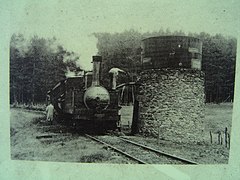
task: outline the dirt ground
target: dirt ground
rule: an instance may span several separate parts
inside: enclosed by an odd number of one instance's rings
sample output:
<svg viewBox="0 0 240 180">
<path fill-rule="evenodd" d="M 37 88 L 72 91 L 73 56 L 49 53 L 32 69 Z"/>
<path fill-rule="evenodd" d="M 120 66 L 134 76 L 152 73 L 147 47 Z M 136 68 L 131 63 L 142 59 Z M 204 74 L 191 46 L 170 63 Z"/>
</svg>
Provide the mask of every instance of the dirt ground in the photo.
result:
<svg viewBox="0 0 240 180">
<path fill-rule="evenodd" d="M 96 163 L 100 162 L 111 163 L 128 163 L 127 159 L 120 156 L 114 152 L 110 151 L 102 145 L 98 144 L 91 140 L 81 136 L 75 134 L 67 133 L 54 133 L 50 130 L 45 131 L 49 125 L 44 122 L 45 118 L 43 114 L 36 113 L 32 113 L 24 110 L 18 109 L 11 109 L 11 151 L 11 158 L 15 160 L 31 160 L 44 161 L 67 162 L 92 162 Z M 50 138 L 40 138 L 46 136 L 44 135 L 53 136 Z"/>
<path fill-rule="evenodd" d="M 43 123 L 45 119 L 43 114 L 29 112 L 21 109 L 11 109 L 11 155 L 12 159 L 25 160 L 39 160 L 46 161 L 69 162 L 83 162 L 106 163 L 132 163 L 126 158 L 121 156 L 114 152 L 113 152 L 106 147 L 86 138 L 75 134 L 67 133 L 62 133 L 46 132 L 44 128 L 47 125 Z M 205 127 L 204 141 L 197 144 L 186 144 L 161 140 L 158 145 L 156 138 L 149 138 L 138 136 L 127 136 L 127 138 L 134 140 L 142 144 L 145 144 L 169 153 L 191 160 L 198 162 L 200 164 L 207 164 L 228 163 L 229 148 L 226 148 L 224 144 L 220 145 L 217 141 L 217 135 L 213 133 L 224 130 L 226 126 L 230 132 L 231 128 L 232 104 L 220 104 L 222 105 L 207 104 L 206 109 Z M 213 135 L 213 143 L 210 143 L 209 131 L 212 131 Z M 51 138 L 38 138 L 45 134 L 51 135 Z M 129 112 L 125 112 L 125 114 L 129 114 Z"/>
</svg>

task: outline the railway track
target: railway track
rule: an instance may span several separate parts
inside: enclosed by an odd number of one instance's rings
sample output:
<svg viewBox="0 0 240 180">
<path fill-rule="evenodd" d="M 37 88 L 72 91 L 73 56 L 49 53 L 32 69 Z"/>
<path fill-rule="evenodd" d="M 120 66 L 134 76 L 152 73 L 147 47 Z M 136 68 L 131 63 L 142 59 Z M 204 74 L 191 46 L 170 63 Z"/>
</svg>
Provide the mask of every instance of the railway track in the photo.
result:
<svg viewBox="0 0 240 180">
<path fill-rule="evenodd" d="M 87 134 L 85 134 L 85 136 L 104 145 L 121 154 L 140 164 L 192 164 L 196 165 L 197 163 L 193 161 L 163 152 L 147 146 L 138 143 L 133 141 L 131 141 L 125 138 L 119 137 L 115 137 L 114 136 L 112 140 L 109 139 L 111 137 L 107 136 L 108 139 L 104 140 L 97 138 Z M 112 142 L 105 142 L 107 141 L 111 141 Z"/>
<path fill-rule="evenodd" d="M 85 137 L 89 138 L 97 142 L 102 144 L 106 147 L 111 149 L 116 152 L 126 157 L 131 161 L 140 164 L 194 164 L 196 165 L 197 163 L 193 161 L 163 152 L 147 146 L 138 143 L 127 139 L 122 137 L 110 136 L 97 136 L 99 137 L 92 136 L 88 134 L 85 134 Z M 42 132 L 48 132 L 51 134 L 40 134 L 42 135 L 35 137 L 38 139 L 46 139 L 51 138 L 52 140 L 56 139 L 56 140 L 60 138 L 61 139 L 66 137 L 70 135 L 69 130 L 62 126 L 57 127 L 57 128 L 52 125 L 44 127 L 43 126 Z"/>
<path fill-rule="evenodd" d="M 180 157 L 174 155 L 158 150 L 151 147 L 146 146 L 133 141 L 129 140 L 125 138 L 120 137 L 118 137 L 122 140 L 132 144 L 143 148 L 152 152 L 154 152 L 160 155 L 163 155 L 170 158 L 180 161 L 187 164 L 193 164 L 197 165 L 197 163 L 193 161 Z"/>
<path fill-rule="evenodd" d="M 197 163 L 193 161 L 173 155 L 138 143 L 130 140 L 123 137 L 109 136 L 101 136 L 95 137 L 88 134 L 85 134 L 86 137 L 89 138 L 110 148 L 116 152 L 121 154 L 126 157 L 130 159 L 134 162 L 136 162 L 140 164 L 194 164 L 196 165 Z M 39 127 L 40 132 L 51 133 L 49 134 L 41 134 L 35 138 L 39 139 L 52 138 L 53 138 L 54 140 L 58 133 L 62 135 L 67 136 L 72 133 L 74 133 L 74 129 L 61 125 L 51 124 L 53 125 L 47 125 Z"/>
<path fill-rule="evenodd" d="M 128 153 L 121 150 L 120 149 L 113 146 L 101 140 L 98 140 L 100 139 L 94 137 L 87 134 L 85 134 L 85 136 L 95 141 L 107 146 L 108 147 L 121 154 L 141 164 L 147 164 L 147 163 L 141 160 L 140 159 L 133 156 L 129 154 Z"/>
</svg>

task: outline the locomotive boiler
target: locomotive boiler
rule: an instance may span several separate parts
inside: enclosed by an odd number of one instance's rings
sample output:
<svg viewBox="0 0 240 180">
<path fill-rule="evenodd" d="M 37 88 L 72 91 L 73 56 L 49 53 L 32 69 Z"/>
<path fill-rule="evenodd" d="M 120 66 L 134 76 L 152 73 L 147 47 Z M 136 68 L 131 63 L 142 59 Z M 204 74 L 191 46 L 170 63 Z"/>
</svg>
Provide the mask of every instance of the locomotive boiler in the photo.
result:
<svg viewBox="0 0 240 180">
<path fill-rule="evenodd" d="M 48 93 L 49 98 L 53 105 L 57 113 L 56 119 L 59 121 L 63 121 L 75 126 L 81 129 L 109 130 L 109 129 L 113 130 L 117 128 L 119 124 L 120 120 L 119 109 L 119 105 L 118 90 L 111 88 L 106 88 L 100 85 L 100 70 L 101 66 L 102 58 L 101 56 L 93 56 L 93 72 L 88 72 L 84 74 L 84 76 L 75 77 L 67 78 L 59 83 L 51 90 Z"/>
</svg>

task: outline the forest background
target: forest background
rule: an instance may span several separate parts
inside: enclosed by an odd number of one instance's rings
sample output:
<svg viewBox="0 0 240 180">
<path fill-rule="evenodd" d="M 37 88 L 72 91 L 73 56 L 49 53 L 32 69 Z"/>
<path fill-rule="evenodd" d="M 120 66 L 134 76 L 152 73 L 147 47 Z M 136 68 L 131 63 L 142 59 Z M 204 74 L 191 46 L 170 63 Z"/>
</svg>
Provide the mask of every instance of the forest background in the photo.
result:
<svg viewBox="0 0 240 180">
<path fill-rule="evenodd" d="M 211 35 L 206 32 L 185 34 L 183 31 L 178 31 L 172 32 L 168 29 L 165 30 L 161 29 L 157 32 L 152 32 L 140 33 L 134 30 L 127 30 L 121 33 L 93 33 L 98 40 L 97 44 L 98 54 L 103 57 L 101 80 L 103 85 L 108 84 L 108 71 L 113 67 L 117 67 L 129 73 L 130 80 L 134 80 L 138 73 L 141 66 L 141 40 L 149 37 L 167 35 L 189 36 L 198 38 L 203 42 L 202 59 L 202 70 L 205 74 L 205 86 L 206 102 L 220 103 L 221 102 L 232 102 L 234 97 L 234 86 L 235 74 L 236 54 L 237 42 L 236 38 L 223 36 L 222 34 Z M 36 36 L 27 39 L 21 34 L 13 34 L 11 38 L 10 47 L 10 103 L 32 104 L 41 103 L 46 103 L 46 97 L 47 91 L 54 87 L 56 83 L 64 79 L 68 76 L 76 76 L 84 73 L 81 63 L 81 52 L 75 52 L 69 51 L 62 45 L 58 43 L 57 38 L 46 39 Z"/>
</svg>

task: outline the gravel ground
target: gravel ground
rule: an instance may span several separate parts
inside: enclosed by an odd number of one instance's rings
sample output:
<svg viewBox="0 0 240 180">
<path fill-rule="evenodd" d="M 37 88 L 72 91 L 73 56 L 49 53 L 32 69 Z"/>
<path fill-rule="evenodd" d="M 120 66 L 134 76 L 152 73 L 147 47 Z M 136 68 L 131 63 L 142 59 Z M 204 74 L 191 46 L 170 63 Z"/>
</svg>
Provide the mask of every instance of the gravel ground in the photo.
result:
<svg viewBox="0 0 240 180">
<path fill-rule="evenodd" d="M 136 158 L 149 164 L 184 164 L 183 162 L 167 157 L 163 155 L 159 155 L 153 152 L 149 151 L 137 146 L 133 145 L 122 140 L 115 136 L 111 136 L 107 135 L 105 136 L 98 136 L 97 138 L 107 143 L 108 143 L 121 150 L 128 153 Z"/>
<path fill-rule="evenodd" d="M 174 155 L 190 160 L 197 162 L 199 164 L 227 164 L 228 162 L 229 153 L 229 149 L 221 145 L 204 144 L 202 143 L 194 144 L 190 144 L 175 142 L 160 140 L 159 144 L 158 144 L 156 139 L 152 138 L 148 138 L 139 136 L 128 136 L 128 139 L 135 141 L 141 144 L 146 145 L 165 152 Z"/>
</svg>

